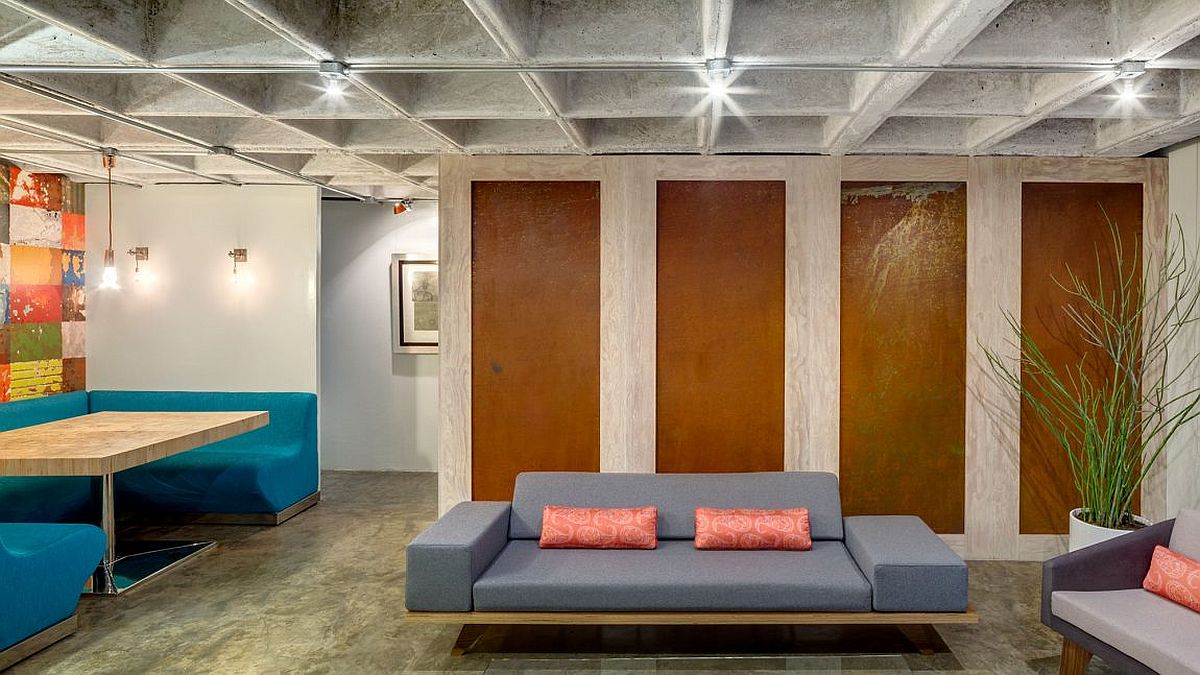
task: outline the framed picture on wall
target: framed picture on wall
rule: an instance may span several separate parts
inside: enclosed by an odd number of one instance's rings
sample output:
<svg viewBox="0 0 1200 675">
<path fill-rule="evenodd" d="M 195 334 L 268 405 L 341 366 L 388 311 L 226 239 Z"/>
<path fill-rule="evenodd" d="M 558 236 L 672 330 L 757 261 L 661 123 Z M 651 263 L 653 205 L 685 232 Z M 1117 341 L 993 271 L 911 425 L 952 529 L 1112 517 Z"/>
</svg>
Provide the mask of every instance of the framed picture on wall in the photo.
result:
<svg viewBox="0 0 1200 675">
<path fill-rule="evenodd" d="M 438 353 L 438 262 L 425 255 L 395 254 L 392 258 L 391 268 L 392 306 L 392 333 L 393 353 Z"/>
</svg>

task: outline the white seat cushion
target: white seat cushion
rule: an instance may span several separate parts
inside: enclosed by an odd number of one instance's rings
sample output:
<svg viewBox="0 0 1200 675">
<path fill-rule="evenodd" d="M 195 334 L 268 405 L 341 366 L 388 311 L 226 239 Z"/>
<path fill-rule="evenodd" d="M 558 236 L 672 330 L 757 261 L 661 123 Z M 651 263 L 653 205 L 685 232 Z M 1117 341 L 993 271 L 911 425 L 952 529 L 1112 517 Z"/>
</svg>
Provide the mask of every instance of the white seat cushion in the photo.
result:
<svg viewBox="0 0 1200 675">
<path fill-rule="evenodd" d="M 1200 614 L 1142 589 L 1129 589 L 1101 592 L 1057 591 L 1052 594 L 1051 609 L 1055 616 L 1083 630 L 1163 675 L 1193 675 L 1200 672 Z"/>
</svg>

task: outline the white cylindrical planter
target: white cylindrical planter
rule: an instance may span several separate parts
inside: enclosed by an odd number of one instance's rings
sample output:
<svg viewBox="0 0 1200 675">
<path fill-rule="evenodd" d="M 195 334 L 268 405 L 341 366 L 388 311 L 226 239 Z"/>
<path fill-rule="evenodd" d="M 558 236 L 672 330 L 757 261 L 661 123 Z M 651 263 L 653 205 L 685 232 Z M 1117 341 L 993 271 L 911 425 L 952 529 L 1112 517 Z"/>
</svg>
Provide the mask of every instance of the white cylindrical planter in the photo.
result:
<svg viewBox="0 0 1200 675">
<path fill-rule="evenodd" d="M 1106 541 L 1131 532 L 1135 530 L 1106 528 L 1088 523 L 1078 518 L 1082 510 L 1078 508 L 1070 511 L 1069 526 L 1069 551 L 1073 551 Z M 1152 524 L 1149 520 L 1135 515 L 1134 520 L 1145 527 Z"/>
</svg>

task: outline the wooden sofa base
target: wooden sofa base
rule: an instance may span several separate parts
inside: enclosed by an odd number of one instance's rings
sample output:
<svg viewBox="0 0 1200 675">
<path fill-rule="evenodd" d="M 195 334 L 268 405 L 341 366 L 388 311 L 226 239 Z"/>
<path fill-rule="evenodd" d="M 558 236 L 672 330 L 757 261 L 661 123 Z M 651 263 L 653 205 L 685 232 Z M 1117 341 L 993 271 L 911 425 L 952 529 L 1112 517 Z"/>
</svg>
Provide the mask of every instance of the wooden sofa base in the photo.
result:
<svg viewBox="0 0 1200 675">
<path fill-rule="evenodd" d="M 73 614 L 68 618 L 37 633 L 5 649 L 0 652 L 0 672 L 26 658 L 73 634 L 77 628 L 77 615 Z"/>
<path fill-rule="evenodd" d="M 462 655 L 475 645 L 488 625 L 792 625 L 897 625 L 922 653 L 932 653 L 932 625 L 961 624 L 977 624 L 979 620 L 974 610 L 969 608 L 966 612 L 955 613 L 823 612 L 432 612 L 408 611 L 404 621 L 419 623 L 464 624 L 451 651 L 452 655 Z"/>
<path fill-rule="evenodd" d="M 176 514 L 166 513 L 153 515 L 152 520 L 157 523 L 168 522 L 172 524 L 252 525 L 277 526 L 319 503 L 321 494 L 319 490 L 283 510 L 275 513 L 184 513 Z M 146 516 L 137 516 L 138 521 L 148 520 Z"/>
</svg>

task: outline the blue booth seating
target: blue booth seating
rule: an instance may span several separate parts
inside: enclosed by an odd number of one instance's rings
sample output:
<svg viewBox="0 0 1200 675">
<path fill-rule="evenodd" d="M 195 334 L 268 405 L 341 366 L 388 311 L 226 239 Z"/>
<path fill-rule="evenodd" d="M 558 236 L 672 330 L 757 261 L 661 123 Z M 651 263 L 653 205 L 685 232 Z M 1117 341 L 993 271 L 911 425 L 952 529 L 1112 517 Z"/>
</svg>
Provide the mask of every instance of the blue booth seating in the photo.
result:
<svg viewBox="0 0 1200 675">
<path fill-rule="evenodd" d="M 0 522 L 96 522 L 98 513 L 93 496 L 93 479 L 89 477 L 12 477 L 0 476 Z M 86 414 L 89 410 L 88 395 L 84 391 L 0 404 L 0 432 Z"/>
<path fill-rule="evenodd" d="M 0 608 L 0 652 L 73 616 L 81 591 L 101 560 L 106 544 L 105 536 L 100 529 L 91 525 L 30 523 L 0 523 Z M 0 670 L 8 665 L 0 661 Z"/>
<path fill-rule="evenodd" d="M 117 509 L 194 514 L 277 514 L 318 491 L 317 418 L 317 395 L 308 393 L 240 393 L 136 391 L 94 391 L 90 393 L 90 411 L 208 411 L 267 410 L 271 418 L 267 427 L 115 474 Z"/>
</svg>

